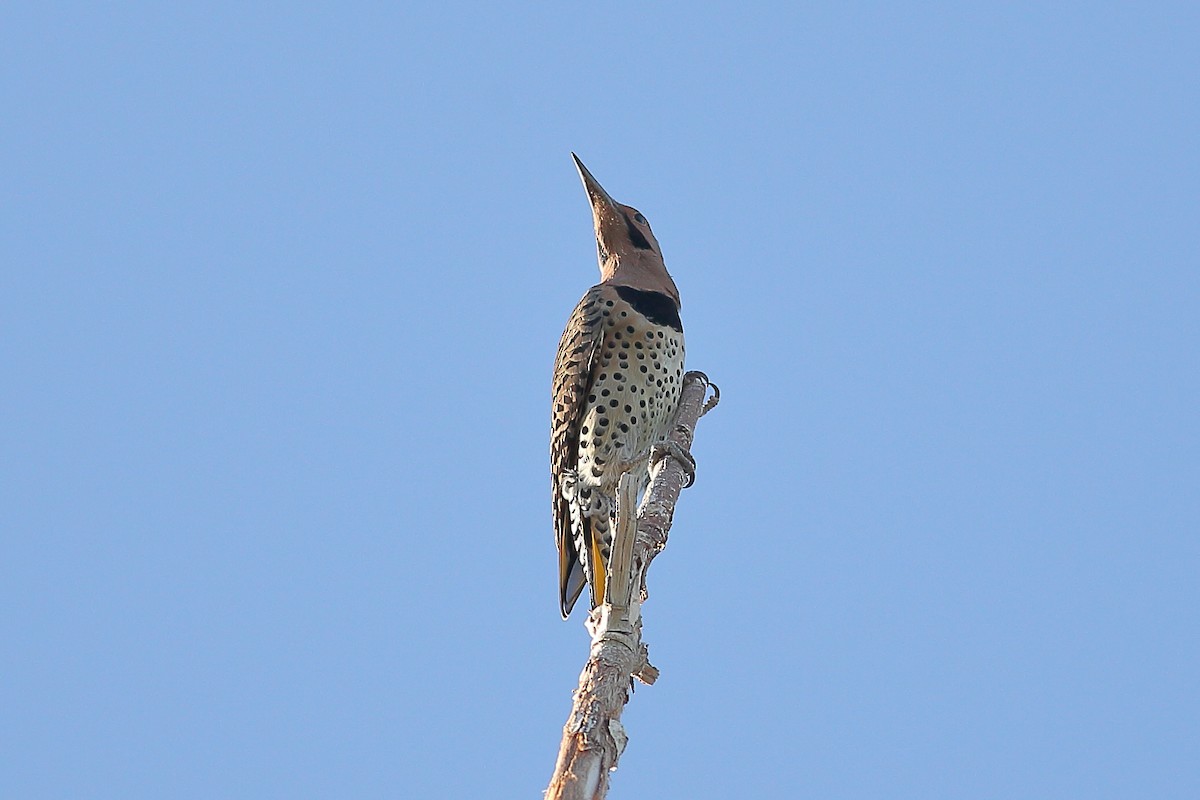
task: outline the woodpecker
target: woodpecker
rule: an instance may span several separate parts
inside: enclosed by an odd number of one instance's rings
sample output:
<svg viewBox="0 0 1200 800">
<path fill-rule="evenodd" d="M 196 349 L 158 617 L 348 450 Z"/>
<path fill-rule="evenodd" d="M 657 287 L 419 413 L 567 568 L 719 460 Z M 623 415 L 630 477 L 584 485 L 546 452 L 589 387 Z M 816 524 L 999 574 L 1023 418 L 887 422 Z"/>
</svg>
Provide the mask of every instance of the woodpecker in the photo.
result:
<svg viewBox="0 0 1200 800">
<path fill-rule="evenodd" d="M 678 404 L 683 381 L 684 343 L 679 292 L 663 261 L 660 247 L 645 217 L 637 209 L 615 202 L 573 152 L 573 157 L 592 209 L 601 281 L 578 302 L 560 339 L 554 368 L 550 453 L 554 528 L 559 559 L 561 614 L 566 619 L 587 584 L 593 609 L 605 601 L 607 570 L 615 528 L 617 487 L 622 473 L 632 472 L 640 494 L 648 482 L 650 447 L 664 440 Z"/>
</svg>

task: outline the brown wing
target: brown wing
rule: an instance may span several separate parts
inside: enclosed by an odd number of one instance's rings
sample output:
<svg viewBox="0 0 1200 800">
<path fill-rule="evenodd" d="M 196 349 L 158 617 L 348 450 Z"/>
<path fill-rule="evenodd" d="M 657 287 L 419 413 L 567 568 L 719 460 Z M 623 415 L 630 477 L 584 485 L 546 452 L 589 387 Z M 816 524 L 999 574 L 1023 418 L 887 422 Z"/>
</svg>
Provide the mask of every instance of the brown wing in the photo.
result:
<svg viewBox="0 0 1200 800">
<path fill-rule="evenodd" d="M 555 538 L 559 556 L 561 611 L 565 619 L 585 586 L 586 581 L 573 538 L 569 505 L 561 490 L 560 479 L 563 473 L 576 468 L 578 453 L 579 431 L 593 377 L 592 366 L 603 339 L 603 311 L 611 288 L 596 286 L 587 292 L 575 308 L 560 339 L 553 376 L 553 395 L 550 451 Z"/>
</svg>

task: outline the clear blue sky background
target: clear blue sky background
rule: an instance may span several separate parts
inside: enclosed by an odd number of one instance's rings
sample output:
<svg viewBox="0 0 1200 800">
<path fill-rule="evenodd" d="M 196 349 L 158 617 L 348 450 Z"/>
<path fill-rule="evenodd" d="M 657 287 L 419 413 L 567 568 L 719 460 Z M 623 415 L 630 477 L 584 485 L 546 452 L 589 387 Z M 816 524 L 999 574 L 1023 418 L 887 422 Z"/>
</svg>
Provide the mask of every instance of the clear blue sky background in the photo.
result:
<svg viewBox="0 0 1200 800">
<path fill-rule="evenodd" d="M 0 795 L 6 798 L 305 798 L 540 797 L 588 644 L 580 620 L 559 621 L 547 475 L 549 369 L 563 322 L 597 274 L 588 207 L 568 154 L 576 150 L 613 195 L 648 214 L 683 294 L 689 363 L 720 383 L 725 402 L 698 430 L 699 482 L 682 497 L 670 546 L 653 569 L 646 635 L 663 678 L 628 707 L 629 744 L 612 797 L 1029 798 L 1200 798 L 1200 232 L 1200 15 L 1194 4 L 487 4 L 326 3 L 41 5 L 9 6 L 0 16 L 0 530 Z"/>
</svg>

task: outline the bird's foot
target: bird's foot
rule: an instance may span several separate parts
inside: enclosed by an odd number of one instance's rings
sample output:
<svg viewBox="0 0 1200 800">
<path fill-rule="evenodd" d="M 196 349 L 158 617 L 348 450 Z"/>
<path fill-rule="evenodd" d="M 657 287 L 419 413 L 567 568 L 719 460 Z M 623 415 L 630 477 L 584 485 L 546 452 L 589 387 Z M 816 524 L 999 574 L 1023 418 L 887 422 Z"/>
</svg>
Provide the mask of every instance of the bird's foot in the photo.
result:
<svg viewBox="0 0 1200 800">
<path fill-rule="evenodd" d="M 648 463 L 653 464 L 649 460 L 652 454 L 652 448 L 647 448 L 631 458 L 618 462 L 616 466 L 618 474 L 629 473 L 635 473 L 640 469 L 646 468 Z"/>
<path fill-rule="evenodd" d="M 649 463 L 651 468 L 667 457 L 672 457 L 679 463 L 685 474 L 687 480 L 683 487 L 687 488 L 694 484 L 695 480 L 696 466 L 695 460 L 688 450 L 671 440 L 665 440 L 652 446 L 650 453 Z"/>
</svg>

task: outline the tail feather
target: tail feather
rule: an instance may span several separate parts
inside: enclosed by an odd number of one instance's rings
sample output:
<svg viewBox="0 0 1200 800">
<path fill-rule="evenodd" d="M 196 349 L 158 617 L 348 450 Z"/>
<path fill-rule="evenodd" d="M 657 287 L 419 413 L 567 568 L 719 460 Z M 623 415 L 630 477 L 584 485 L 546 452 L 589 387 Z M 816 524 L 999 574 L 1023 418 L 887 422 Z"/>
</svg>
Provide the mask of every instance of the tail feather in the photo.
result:
<svg viewBox="0 0 1200 800">
<path fill-rule="evenodd" d="M 561 612 L 563 619 L 567 619 L 587 583 L 585 578 L 583 566 L 577 558 L 566 572 L 560 588 Z"/>
</svg>

